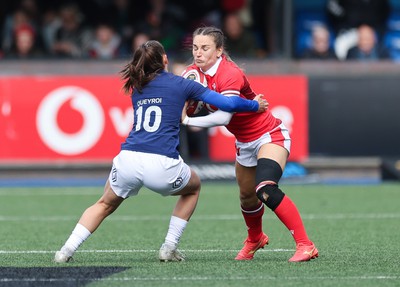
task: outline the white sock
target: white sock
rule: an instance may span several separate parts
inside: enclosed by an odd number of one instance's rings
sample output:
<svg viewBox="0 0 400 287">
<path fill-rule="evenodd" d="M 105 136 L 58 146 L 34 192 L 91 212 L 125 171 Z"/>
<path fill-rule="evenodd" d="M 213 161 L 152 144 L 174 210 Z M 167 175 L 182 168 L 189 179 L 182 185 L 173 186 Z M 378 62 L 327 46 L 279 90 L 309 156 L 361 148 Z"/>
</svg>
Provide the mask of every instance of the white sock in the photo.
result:
<svg viewBox="0 0 400 287">
<path fill-rule="evenodd" d="M 71 257 L 78 248 L 91 234 L 87 228 L 82 225 L 78 223 L 72 232 L 70 236 L 64 245 L 61 249 L 61 251 Z"/>
<path fill-rule="evenodd" d="M 165 239 L 165 243 L 172 246 L 176 248 L 185 229 L 188 222 L 189 221 L 187 221 L 175 216 L 171 216 L 168 232 Z"/>
</svg>

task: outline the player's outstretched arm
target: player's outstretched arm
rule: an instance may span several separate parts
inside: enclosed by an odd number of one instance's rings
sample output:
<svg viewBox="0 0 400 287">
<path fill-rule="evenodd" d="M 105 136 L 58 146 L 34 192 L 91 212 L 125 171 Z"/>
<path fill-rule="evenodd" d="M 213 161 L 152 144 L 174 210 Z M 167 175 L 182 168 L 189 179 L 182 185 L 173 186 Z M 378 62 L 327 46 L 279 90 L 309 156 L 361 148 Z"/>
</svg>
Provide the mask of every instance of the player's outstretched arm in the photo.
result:
<svg viewBox="0 0 400 287">
<path fill-rule="evenodd" d="M 264 112 L 266 109 L 266 101 L 262 97 L 258 97 L 257 100 L 250 100 L 244 99 L 238 96 L 227 97 L 216 92 L 209 90 L 201 95 L 201 100 L 207 103 L 215 106 L 224 111 L 229 112 Z"/>
<path fill-rule="evenodd" d="M 182 124 L 192 126 L 208 128 L 210 127 L 227 125 L 230 121 L 233 115 L 233 113 L 226 112 L 219 110 L 208 115 L 199 117 L 191 117 L 187 116 L 187 102 L 182 112 L 182 119 L 181 117 Z M 258 112 L 264 112 L 268 108 L 269 104 L 264 98 L 263 100 L 263 95 L 259 94 L 252 100 L 258 102 L 259 106 Z"/>
<path fill-rule="evenodd" d="M 221 110 L 217 110 L 217 111 L 204 116 L 195 117 L 191 117 L 187 116 L 185 112 L 182 113 L 182 124 L 190 126 L 193 126 L 207 128 L 217 126 L 222 126 L 227 125 L 230 121 L 233 115 L 233 113 L 225 112 Z"/>
</svg>

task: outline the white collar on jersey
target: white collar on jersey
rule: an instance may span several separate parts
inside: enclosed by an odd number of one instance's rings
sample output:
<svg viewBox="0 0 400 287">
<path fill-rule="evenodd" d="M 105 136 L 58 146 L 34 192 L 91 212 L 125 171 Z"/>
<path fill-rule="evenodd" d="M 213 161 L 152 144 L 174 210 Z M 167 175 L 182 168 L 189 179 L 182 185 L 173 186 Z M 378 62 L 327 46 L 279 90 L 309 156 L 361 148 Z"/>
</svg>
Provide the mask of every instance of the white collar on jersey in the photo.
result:
<svg viewBox="0 0 400 287">
<path fill-rule="evenodd" d="M 221 63 L 222 59 L 222 56 L 218 58 L 216 62 L 210 69 L 205 72 L 201 69 L 200 70 L 205 74 L 213 77 L 216 73 L 220 63 Z"/>
</svg>

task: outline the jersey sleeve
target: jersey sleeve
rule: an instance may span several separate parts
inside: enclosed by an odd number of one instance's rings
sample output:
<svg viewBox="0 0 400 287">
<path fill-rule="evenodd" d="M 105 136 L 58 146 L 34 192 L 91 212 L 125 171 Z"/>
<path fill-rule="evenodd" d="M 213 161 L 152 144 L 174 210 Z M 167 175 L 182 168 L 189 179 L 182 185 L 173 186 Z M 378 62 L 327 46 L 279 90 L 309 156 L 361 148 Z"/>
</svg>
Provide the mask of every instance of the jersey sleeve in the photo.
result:
<svg viewBox="0 0 400 287">
<path fill-rule="evenodd" d="M 258 111 L 259 106 L 257 101 L 250 100 L 244 99 L 238 96 L 233 96 L 227 97 L 221 94 L 211 90 L 205 87 L 199 83 L 192 80 L 186 79 L 182 77 L 182 87 L 185 91 L 186 95 L 186 99 L 191 99 L 199 101 L 202 101 L 215 106 L 220 109 L 227 112 L 254 112 Z M 229 94 L 233 94 L 231 91 Z"/>
<path fill-rule="evenodd" d="M 240 97 L 236 96 L 227 97 L 220 94 L 210 90 L 208 90 L 199 97 L 202 101 L 215 106 L 224 111 L 229 112 L 254 112 L 258 111 L 259 105 L 257 101 L 244 99 Z"/>
<path fill-rule="evenodd" d="M 220 126 L 227 125 L 230 121 L 233 115 L 232 113 L 225 112 L 221 110 L 217 111 L 204 116 L 194 117 L 186 117 L 182 122 L 184 125 L 200 127 L 207 128 L 216 126 Z"/>
</svg>

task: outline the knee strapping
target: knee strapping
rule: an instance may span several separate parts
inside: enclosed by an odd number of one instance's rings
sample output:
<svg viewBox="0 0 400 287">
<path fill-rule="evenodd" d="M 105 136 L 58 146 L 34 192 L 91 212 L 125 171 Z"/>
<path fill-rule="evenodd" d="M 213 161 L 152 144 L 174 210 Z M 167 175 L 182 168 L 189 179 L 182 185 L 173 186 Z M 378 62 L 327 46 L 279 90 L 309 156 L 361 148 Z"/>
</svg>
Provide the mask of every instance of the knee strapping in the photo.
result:
<svg viewBox="0 0 400 287">
<path fill-rule="evenodd" d="M 280 166 L 276 161 L 270 159 L 262 158 L 258 160 L 256 171 L 256 187 L 257 197 L 268 207 L 272 210 L 276 209 L 283 199 L 285 194 L 280 190 L 277 183 L 278 183 L 282 175 L 282 170 Z"/>
<path fill-rule="evenodd" d="M 285 195 L 279 188 L 278 185 L 274 184 L 268 184 L 258 189 L 257 194 L 258 199 L 261 201 L 269 208 L 274 211 L 279 205 L 282 201 Z"/>
</svg>

